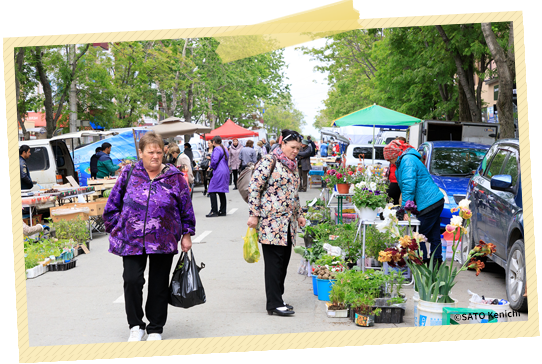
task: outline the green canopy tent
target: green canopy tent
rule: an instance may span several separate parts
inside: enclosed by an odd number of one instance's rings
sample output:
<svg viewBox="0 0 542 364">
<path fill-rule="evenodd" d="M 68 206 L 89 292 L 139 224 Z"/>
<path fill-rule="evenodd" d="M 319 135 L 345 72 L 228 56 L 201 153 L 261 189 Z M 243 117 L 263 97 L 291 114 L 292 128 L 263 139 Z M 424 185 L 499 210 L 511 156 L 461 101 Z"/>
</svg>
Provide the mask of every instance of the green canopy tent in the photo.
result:
<svg viewBox="0 0 542 364">
<path fill-rule="evenodd" d="M 375 128 L 392 127 L 400 129 L 405 129 L 414 124 L 422 121 L 422 120 L 375 104 L 374 105 L 364 108 L 347 115 L 340 117 L 332 122 L 332 126 L 356 126 L 373 127 L 373 150 L 374 148 L 374 138 Z M 374 162 L 374 150 L 373 152 L 373 164 Z"/>
</svg>

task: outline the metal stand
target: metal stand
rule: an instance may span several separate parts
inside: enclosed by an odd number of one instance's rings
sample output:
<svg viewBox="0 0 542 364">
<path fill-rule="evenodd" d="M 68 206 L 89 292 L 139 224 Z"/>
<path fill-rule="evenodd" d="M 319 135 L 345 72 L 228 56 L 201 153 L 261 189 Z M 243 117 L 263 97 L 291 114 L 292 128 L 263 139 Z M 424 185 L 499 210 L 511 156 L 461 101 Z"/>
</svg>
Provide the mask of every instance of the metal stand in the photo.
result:
<svg viewBox="0 0 542 364">
<path fill-rule="evenodd" d="M 339 224 L 343 224 L 342 216 L 343 204 L 343 200 L 347 198 L 347 197 L 351 197 L 354 195 L 352 194 L 339 194 L 338 192 L 334 191 L 329 199 L 329 201 L 326 207 L 328 207 L 329 208 L 333 199 L 333 198 L 337 198 L 338 204 L 338 220 Z"/>
</svg>

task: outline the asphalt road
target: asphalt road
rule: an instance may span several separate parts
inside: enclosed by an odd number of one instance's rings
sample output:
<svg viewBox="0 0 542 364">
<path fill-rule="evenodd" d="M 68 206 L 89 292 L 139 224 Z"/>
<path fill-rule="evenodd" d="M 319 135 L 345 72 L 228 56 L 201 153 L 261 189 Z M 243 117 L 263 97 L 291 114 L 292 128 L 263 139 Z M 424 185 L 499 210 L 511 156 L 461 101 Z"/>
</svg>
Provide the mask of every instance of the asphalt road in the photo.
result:
<svg viewBox="0 0 542 364">
<path fill-rule="evenodd" d="M 193 201 L 197 222 L 193 250 L 196 261 L 206 263 L 200 274 L 206 292 L 207 300 L 205 304 L 188 309 L 169 307 L 167 324 L 164 329 L 163 339 L 177 339 L 233 336 L 404 327 L 414 326 L 413 317 L 412 286 L 404 287 L 408 299 L 404 322 L 400 324 L 378 324 L 371 328 L 359 328 L 348 319 L 330 318 L 326 316 L 324 302 L 320 301 L 313 295 L 311 278 L 296 273 L 302 258 L 293 252 L 286 279 L 285 300 L 294 306 L 296 314 L 292 317 L 268 316 L 265 307 L 265 299 L 263 269 L 263 260 L 253 264 L 246 263 L 243 258 L 242 248 L 248 214 L 247 206 L 237 191 L 230 191 L 228 195 L 228 216 L 216 218 L 205 218 L 210 209 L 210 199 L 203 196 L 201 187 L 195 189 Z M 121 258 L 108 253 L 108 237 L 104 234 L 96 234 L 90 244 L 91 254 L 78 256 L 76 268 L 63 272 L 49 272 L 36 278 L 27 280 L 27 300 L 30 346 L 62 345 L 119 342 L 127 341 L 129 334 L 124 308 Z M 489 297 L 505 298 L 504 270 L 495 264 L 489 263 L 477 278 L 474 272 L 468 271 L 461 273 L 453 290 L 453 297 L 459 300 L 459 307 L 467 307 L 469 298 L 467 290 Z M 319 195 L 321 190 L 314 188 L 300 195 L 302 203 Z M 527 320 L 526 313 L 510 320 Z M 297 244 L 303 244 L 302 239 L 298 238 Z"/>
</svg>

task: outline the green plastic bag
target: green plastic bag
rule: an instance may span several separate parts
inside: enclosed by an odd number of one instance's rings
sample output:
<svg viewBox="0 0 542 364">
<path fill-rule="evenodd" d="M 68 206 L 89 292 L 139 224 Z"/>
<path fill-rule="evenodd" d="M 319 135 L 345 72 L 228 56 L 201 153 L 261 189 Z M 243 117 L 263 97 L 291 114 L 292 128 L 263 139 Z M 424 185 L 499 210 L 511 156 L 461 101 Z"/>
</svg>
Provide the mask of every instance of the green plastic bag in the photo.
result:
<svg viewBox="0 0 542 364">
<path fill-rule="evenodd" d="M 257 231 L 253 228 L 248 228 L 246 235 L 243 239 L 244 239 L 243 252 L 245 261 L 249 263 L 253 263 L 257 262 L 260 258 L 260 253 L 258 245 L 258 236 Z"/>
</svg>

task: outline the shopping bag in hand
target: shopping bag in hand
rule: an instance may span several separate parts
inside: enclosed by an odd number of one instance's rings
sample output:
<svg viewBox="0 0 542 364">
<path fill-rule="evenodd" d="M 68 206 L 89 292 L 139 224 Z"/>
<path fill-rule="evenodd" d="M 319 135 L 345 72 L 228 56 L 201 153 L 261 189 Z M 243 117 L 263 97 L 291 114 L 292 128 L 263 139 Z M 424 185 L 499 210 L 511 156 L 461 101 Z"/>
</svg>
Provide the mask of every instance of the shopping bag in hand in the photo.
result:
<svg viewBox="0 0 542 364">
<path fill-rule="evenodd" d="M 198 272 L 206 266 L 202 262 L 200 267 L 197 266 L 192 251 L 191 252 L 191 259 L 188 258 L 188 253 L 182 252 L 172 276 L 170 287 L 169 304 L 170 304 L 176 307 L 189 308 L 196 305 L 206 303 L 206 295 Z"/>
<path fill-rule="evenodd" d="M 248 263 L 252 263 L 257 262 L 260 258 L 260 253 L 258 245 L 258 238 L 257 231 L 253 228 L 248 228 L 247 231 L 246 236 L 243 238 L 244 240 L 243 250 L 244 258 Z"/>
</svg>

